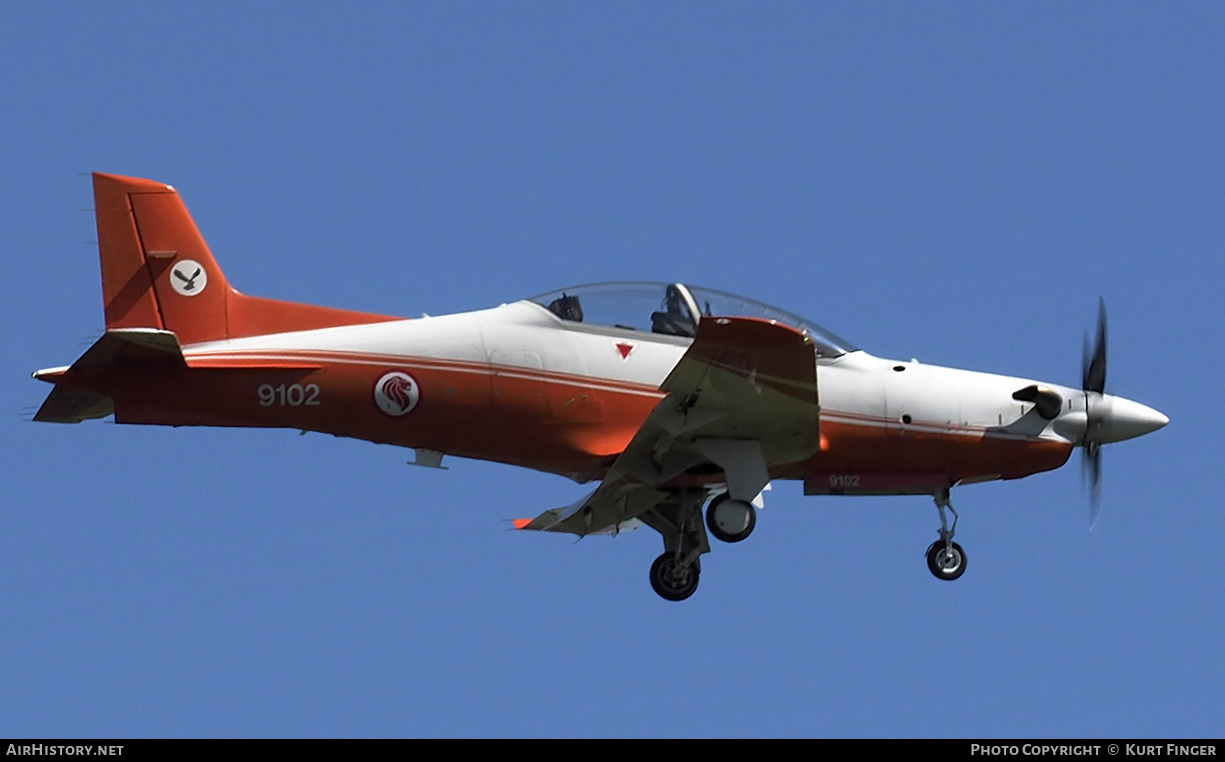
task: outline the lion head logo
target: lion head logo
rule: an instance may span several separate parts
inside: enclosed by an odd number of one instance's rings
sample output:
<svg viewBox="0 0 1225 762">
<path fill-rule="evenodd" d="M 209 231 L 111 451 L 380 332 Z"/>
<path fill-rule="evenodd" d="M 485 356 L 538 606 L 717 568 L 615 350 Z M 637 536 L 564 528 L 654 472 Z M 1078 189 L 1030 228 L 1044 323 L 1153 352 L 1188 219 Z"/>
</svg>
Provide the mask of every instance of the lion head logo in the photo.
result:
<svg viewBox="0 0 1225 762">
<path fill-rule="evenodd" d="M 407 414 L 415 408 L 419 400 L 419 387 L 415 380 L 406 373 L 398 371 L 385 373 L 376 383 L 374 389 L 374 400 L 377 406 L 385 413 L 392 416 L 401 416 Z"/>
</svg>

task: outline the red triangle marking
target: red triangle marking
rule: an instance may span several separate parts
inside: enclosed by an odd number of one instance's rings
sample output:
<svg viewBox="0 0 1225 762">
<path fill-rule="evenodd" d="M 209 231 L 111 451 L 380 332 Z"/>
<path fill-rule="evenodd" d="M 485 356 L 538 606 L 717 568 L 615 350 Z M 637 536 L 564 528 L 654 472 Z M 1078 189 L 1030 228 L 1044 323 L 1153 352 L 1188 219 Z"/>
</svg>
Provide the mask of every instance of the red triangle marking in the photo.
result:
<svg viewBox="0 0 1225 762">
<path fill-rule="evenodd" d="M 634 348 L 634 345 L 628 343 L 620 342 L 615 345 L 623 361 L 626 360 Z"/>
</svg>

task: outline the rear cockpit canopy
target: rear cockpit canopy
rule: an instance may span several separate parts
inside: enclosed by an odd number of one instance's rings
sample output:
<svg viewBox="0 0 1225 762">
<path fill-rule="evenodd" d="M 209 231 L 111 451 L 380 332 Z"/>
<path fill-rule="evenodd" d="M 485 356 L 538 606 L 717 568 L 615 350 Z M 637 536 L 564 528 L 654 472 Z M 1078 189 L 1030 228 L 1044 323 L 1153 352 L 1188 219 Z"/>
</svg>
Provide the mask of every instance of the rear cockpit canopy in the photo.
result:
<svg viewBox="0 0 1225 762">
<path fill-rule="evenodd" d="M 819 357 L 836 357 L 857 348 L 816 324 L 775 307 L 733 294 L 677 283 L 616 282 L 584 285 L 540 295 L 529 299 L 564 320 L 633 331 L 688 337 L 695 336 L 698 322 L 705 317 L 751 317 L 771 320 L 796 328 L 813 339 Z"/>
</svg>

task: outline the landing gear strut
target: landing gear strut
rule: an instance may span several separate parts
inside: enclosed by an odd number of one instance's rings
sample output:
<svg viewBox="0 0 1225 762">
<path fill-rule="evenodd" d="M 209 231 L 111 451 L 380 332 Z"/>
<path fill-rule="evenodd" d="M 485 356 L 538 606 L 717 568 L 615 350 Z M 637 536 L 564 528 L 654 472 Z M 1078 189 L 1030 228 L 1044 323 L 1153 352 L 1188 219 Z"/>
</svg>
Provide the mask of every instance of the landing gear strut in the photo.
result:
<svg viewBox="0 0 1225 762">
<path fill-rule="evenodd" d="M 702 519 L 701 507 L 705 500 L 705 490 L 681 492 L 675 499 L 662 502 L 639 516 L 640 520 L 660 533 L 664 542 L 665 552 L 655 560 L 650 569 L 650 581 L 654 591 L 666 600 L 675 601 L 685 600 L 694 593 L 698 585 L 700 570 L 699 556 L 710 549 Z"/>
<path fill-rule="evenodd" d="M 964 573 L 966 565 L 966 554 L 959 544 L 952 541 L 958 517 L 950 502 L 948 488 L 934 495 L 934 500 L 939 511 L 941 526 L 939 532 L 940 538 L 927 549 L 926 556 L 929 570 L 939 579 L 949 581 L 957 579 Z M 945 509 L 953 513 L 954 519 L 952 527 L 948 526 Z"/>
</svg>

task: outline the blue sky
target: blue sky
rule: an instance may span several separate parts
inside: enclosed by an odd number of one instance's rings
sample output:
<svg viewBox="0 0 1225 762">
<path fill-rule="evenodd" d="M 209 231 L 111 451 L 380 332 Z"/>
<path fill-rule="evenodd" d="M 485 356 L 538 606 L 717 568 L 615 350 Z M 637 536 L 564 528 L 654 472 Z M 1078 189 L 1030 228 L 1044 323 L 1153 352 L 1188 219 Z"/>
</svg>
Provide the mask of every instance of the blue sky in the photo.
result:
<svg viewBox="0 0 1225 762">
<path fill-rule="evenodd" d="M 1222 147 L 1225 10 L 1215 3 L 444 3 L 9 3 L 0 8 L 1 263 L 4 269 L 4 508 L 0 512 L 0 736 L 859 736 L 1070 737 L 1219 736 L 1225 722 L 1225 627 L 1217 383 L 1222 376 Z M 751 540 L 707 555 L 699 593 L 680 606 L 657 599 L 646 580 L 660 540 L 647 530 L 608 539 L 511 534 L 507 520 L 573 501 L 586 489 L 557 477 L 455 459 L 447 472 L 405 467 L 408 451 L 293 432 L 26 423 L 48 390 L 28 373 L 71 362 L 103 328 L 88 171 L 152 177 L 178 188 L 232 284 L 245 293 L 409 316 L 472 310 L 582 282 L 678 279 L 758 298 L 821 323 L 877 355 L 1078 384 L 1082 338 L 1103 295 L 1111 312 L 1109 390 L 1156 407 L 1172 419 L 1159 434 L 1105 448 L 1101 519 L 1092 534 L 1077 461 L 1052 474 L 954 490 L 969 570 L 953 585 L 932 579 L 921 557 L 939 523 L 929 498 L 804 498 L 797 484 L 775 484 Z"/>
</svg>

